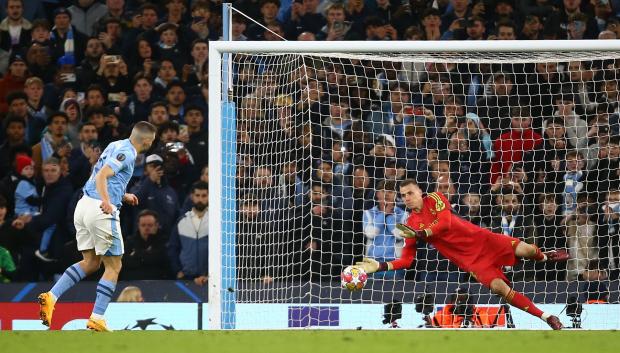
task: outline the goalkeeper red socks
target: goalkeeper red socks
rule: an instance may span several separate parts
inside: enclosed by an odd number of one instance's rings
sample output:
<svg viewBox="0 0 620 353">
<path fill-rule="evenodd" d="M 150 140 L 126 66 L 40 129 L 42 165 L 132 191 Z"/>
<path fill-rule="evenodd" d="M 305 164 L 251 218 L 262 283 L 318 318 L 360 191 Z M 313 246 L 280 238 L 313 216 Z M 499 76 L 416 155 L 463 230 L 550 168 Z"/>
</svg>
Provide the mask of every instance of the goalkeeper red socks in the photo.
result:
<svg viewBox="0 0 620 353">
<path fill-rule="evenodd" d="M 537 308 L 531 300 L 522 294 L 511 289 L 505 299 L 509 304 L 537 317 L 541 318 L 543 314 L 541 310 Z"/>
<path fill-rule="evenodd" d="M 532 259 L 536 261 L 546 261 L 547 259 L 546 255 L 540 250 L 540 248 L 535 245 L 531 245 L 535 247 L 536 251 Z"/>
</svg>

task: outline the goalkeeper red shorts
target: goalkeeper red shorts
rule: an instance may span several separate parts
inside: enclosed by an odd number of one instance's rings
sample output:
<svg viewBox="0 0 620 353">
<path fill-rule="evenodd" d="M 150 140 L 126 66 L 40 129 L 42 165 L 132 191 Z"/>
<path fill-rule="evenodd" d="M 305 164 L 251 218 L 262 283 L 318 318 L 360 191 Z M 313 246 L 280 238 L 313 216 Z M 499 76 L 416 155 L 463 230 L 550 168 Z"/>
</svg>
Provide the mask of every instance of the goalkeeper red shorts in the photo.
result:
<svg viewBox="0 0 620 353">
<path fill-rule="evenodd" d="M 508 284 L 511 284 L 503 271 L 503 266 L 513 266 L 519 261 L 515 254 L 515 249 L 520 241 L 519 239 L 500 234 L 491 233 L 488 237 L 484 249 L 474 264 L 468 269 L 471 275 L 479 282 L 489 289 L 492 279 L 499 278 Z"/>
</svg>

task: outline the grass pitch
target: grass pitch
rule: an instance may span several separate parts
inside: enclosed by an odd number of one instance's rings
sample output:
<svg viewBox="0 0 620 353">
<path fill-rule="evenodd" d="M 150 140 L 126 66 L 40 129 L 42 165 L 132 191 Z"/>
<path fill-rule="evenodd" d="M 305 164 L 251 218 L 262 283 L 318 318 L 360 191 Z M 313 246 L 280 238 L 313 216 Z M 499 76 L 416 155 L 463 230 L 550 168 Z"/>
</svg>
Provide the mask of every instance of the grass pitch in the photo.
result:
<svg viewBox="0 0 620 353">
<path fill-rule="evenodd" d="M 34 352 L 96 353 L 107 352 L 121 353 L 130 352 L 156 353 L 161 352 L 171 353 L 206 352 L 223 353 L 298 353 L 313 352 L 396 353 L 400 352 L 457 353 L 471 352 L 480 353 L 534 353 L 538 352 L 565 353 L 586 353 L 619 352 L 620 333 L 615 331 L 573 331 L 567 330 L 559 332 L 545 331 L 445 331 L 441 330 L 407 331 L 392 330 L 386 331 L 350 331 L 297 330 L 293 331 L 231 331 L 227 332 L 191 331 L 120 331 L 112 333 L 96 333 L 85 331 L 29 331 L 0 332 L 0 350 L 7 353 Z"/>
</svg>

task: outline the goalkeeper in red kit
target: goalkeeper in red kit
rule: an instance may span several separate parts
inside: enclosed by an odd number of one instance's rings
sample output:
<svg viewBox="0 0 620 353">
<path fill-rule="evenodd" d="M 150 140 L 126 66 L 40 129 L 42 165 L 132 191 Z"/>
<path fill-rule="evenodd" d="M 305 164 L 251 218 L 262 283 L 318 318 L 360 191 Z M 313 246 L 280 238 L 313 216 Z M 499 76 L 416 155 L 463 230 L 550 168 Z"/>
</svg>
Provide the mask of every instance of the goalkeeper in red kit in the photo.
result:
<svg viewBox="0 0 620 353">
<path fill-rule="evenodd" d="M 414 180 L 405 180 L 399 185 L 402 199 L 411 212 L 406 225 L 399 224 L 396 228 L 400 229 L 406 242 L 400 258 L 389 262 L 380 262 L 367 258 L 356 264 L 370 274 L 379 271 L 387 271 L 411 268 L 415 255 L 417 241 L 424 241 L 433 245 L 437 251 L 461 269 L 471 274 L 474 278 L 493 292 L 505 299 L 507 303 L 542 319 L 554 330 L 560 330 L 562 325 L 559 319 L 538 309 L 529 298 L 511 288 L 510 283 L 502 270 L 502 266 L 513 266 L 522 258 L 538 261 L 566 261 L 569 256 L 565 251 L 551 251 L 543 253 L 539 248 L 515 238 L 489 231 L 452 214 L 450 203 L 442 193 L 431 193 L 425 196 Z"/>
</svg>

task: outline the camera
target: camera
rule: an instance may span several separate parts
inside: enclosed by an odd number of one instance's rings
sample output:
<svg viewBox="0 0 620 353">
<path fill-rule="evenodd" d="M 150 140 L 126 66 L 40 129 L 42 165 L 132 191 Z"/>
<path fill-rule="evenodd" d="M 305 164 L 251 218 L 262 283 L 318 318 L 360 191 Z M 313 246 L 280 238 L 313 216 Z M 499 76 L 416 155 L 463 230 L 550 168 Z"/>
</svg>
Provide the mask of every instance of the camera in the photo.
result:
<svg viewBox="0 0 620 353">
<path fill-rule="evenodd" d="M 382 322 L 384 324 L 390 324 L 392 328 L 398 328 L 397 320 L 402 318 L 402 304 L 397 302 L 392 303 L 384 305 L 384 318 Z"/>
<path fill-rule="evenodd" d="M 581 316 L 583 309 L 582 303 L 579 303 L 577 297 L 572 296 L 567 299 L 567 305 L 565 306 L 566 314 L 567 316 L 571 317 L 572 328 L 579 329 L 581 328 Z"/>
<path fill-rule="evenodd" d="M 432 320 L 430 315 L 434 310 L 434 296 L 431 294 L 424 293 L 416 295 L 414 299 L 415 307 L 416 312 L 423 314 L 423 319 L 424 323 L 418 326 L 418 328 L 424 327 L 428 328 L 433 327 Z"/>
</svg>

